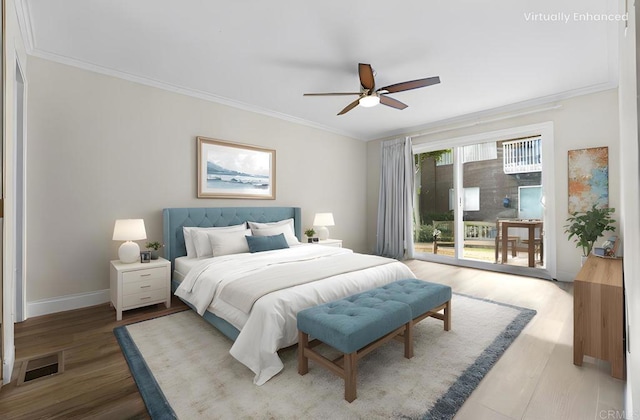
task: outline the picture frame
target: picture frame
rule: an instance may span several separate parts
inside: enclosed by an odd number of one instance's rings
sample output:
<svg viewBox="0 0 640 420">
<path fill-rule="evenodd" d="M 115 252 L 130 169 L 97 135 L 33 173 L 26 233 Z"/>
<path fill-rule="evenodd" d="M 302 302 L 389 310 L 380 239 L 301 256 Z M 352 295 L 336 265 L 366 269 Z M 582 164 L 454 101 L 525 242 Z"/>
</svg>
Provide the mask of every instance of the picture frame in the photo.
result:
<svg viewBox="0 0 640 420">
<path fill-rule="evenodd" d="M 140 254 L 140 262 L 143 263 L 150 263 L 151 259 L 151 251 L 141 251 Z"/>
<path fill-rule="evenodd" d="M 197 198 L 204 198 L 272 199 L 276 198 L 276 150 L 198 136 L 197 141 Z"/>
</svg>

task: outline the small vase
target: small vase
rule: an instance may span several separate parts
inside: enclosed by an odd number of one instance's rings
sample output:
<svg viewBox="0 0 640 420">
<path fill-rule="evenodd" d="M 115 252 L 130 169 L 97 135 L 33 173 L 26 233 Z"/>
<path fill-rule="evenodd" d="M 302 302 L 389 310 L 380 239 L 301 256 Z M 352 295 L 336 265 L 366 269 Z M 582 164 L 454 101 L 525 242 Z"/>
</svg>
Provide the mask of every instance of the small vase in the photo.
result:
<svg viewBox="0 0 640 420">
<path fill-rule="evenodd" d="M 151 255 L 151 260 L 157 260 L 159 258 L 158 251 L 156 250 L 152 250 L 150 251 Z"/>
<path fill-rule="evenodd" d="M 588 258 L 588 256 L 586 256 L 582 255 L 581 258 L 581 268 L 587 260 Z"/>
</svg>

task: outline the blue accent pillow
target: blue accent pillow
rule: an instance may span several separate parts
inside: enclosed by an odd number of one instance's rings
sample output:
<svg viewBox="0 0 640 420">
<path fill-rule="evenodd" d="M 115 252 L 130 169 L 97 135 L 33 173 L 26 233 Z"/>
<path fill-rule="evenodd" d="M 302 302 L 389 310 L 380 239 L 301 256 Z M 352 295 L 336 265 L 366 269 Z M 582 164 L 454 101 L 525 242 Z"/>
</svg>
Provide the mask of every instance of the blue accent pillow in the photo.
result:
<svg viewBox="0 0 640 420">
<path fill-rule="evenodd" d="M 279 233 L 281 234 L 270 236 L 245 236 L 247 241 L 248 246 L 251 253 L 261 252 L 265 251 L 289 248 L 287 241 L 283 233 Z"/>
</svg>

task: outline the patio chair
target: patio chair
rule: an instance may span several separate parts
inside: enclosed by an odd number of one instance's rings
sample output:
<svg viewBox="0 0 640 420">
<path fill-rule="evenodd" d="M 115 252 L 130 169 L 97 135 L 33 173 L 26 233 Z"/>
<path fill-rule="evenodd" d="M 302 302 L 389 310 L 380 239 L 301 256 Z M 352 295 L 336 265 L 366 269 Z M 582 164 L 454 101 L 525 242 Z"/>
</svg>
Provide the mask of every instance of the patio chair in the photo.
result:
<svg viewBox="0 0 640 420">
<path fill-rule="evenodd" d="M 502 220 L 496 220 L 495 251 L 495 263 L 498 263 L 500 254 L 500 250 L 502 245 Z M 507 241 L 507 246 L 511 248 L 511 253 L 512 257 L 517 257 L 517 242 L 519 238 L 518 236 L 508 236 Z"/>
<path fill-rule="evenodd" d="M 543 232 L 535 232 L 538 234 L 534 239 L 535 254 L 540 257 L 539 258 L 539 262 L 543 264 L 544 257 Z M 523 243 L 528 244 L 528 239 L 523 239 L 522 241 Z"/>
</svg>

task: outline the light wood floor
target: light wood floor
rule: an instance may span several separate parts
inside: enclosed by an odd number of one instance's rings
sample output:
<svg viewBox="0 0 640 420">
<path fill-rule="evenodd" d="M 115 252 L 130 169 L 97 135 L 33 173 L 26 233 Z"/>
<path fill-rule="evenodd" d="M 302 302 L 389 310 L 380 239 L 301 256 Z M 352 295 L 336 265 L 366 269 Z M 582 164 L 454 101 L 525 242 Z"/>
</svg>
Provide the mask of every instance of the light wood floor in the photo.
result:
<svg viewBox="0 0 640 420">
<path fill-rule="evenodd" d="M 582 367 L 573 366 L 573 301 L 571 284 L 458 267 L 413 260 L 407 263 L 418 278 L 435 281 L 450 285 L 454 292 L 465 294 L 534 309 L 537 314 L 482 381 L 457 414 L 455 419 L 491 420 L 512 419 L 588 419 L 621 418 L 624 406 L 624 381 L 610 377 L 610 364 L 586 356 Z"/>
<path fill-rule="evenodd" d="M 586 357 L 582 368 L 572 365 L 572 303 L 571 285 L 524 277 L 425 262 L 414 260 L 407 263 L 419 278 L 449 284 L 457 292 L 535 309 L 538 313 L 480 384 L 458 413 L 455 419 L 592 419 L 621 417 L 606 417 L 609 409 L 621 415 L 623 407 L 624 382 L 610 377 L 608 364 Z M 63 418 L 149 418 L 112 331 L 114 327 L 184 309 L 185 305 L 174 298 L 171 309 L 167 310 L 161 305 L 124 313 L 123 321 L 116 323 L 114 310 L 105 305 L 35 318 L 16 325 L 16 358 L 22 360 L 64 349 L 66 358 L 64 373 L 16 387 L 18 361 L 11 383 L 0 388 L 0 419 Z"/>
</svg>

